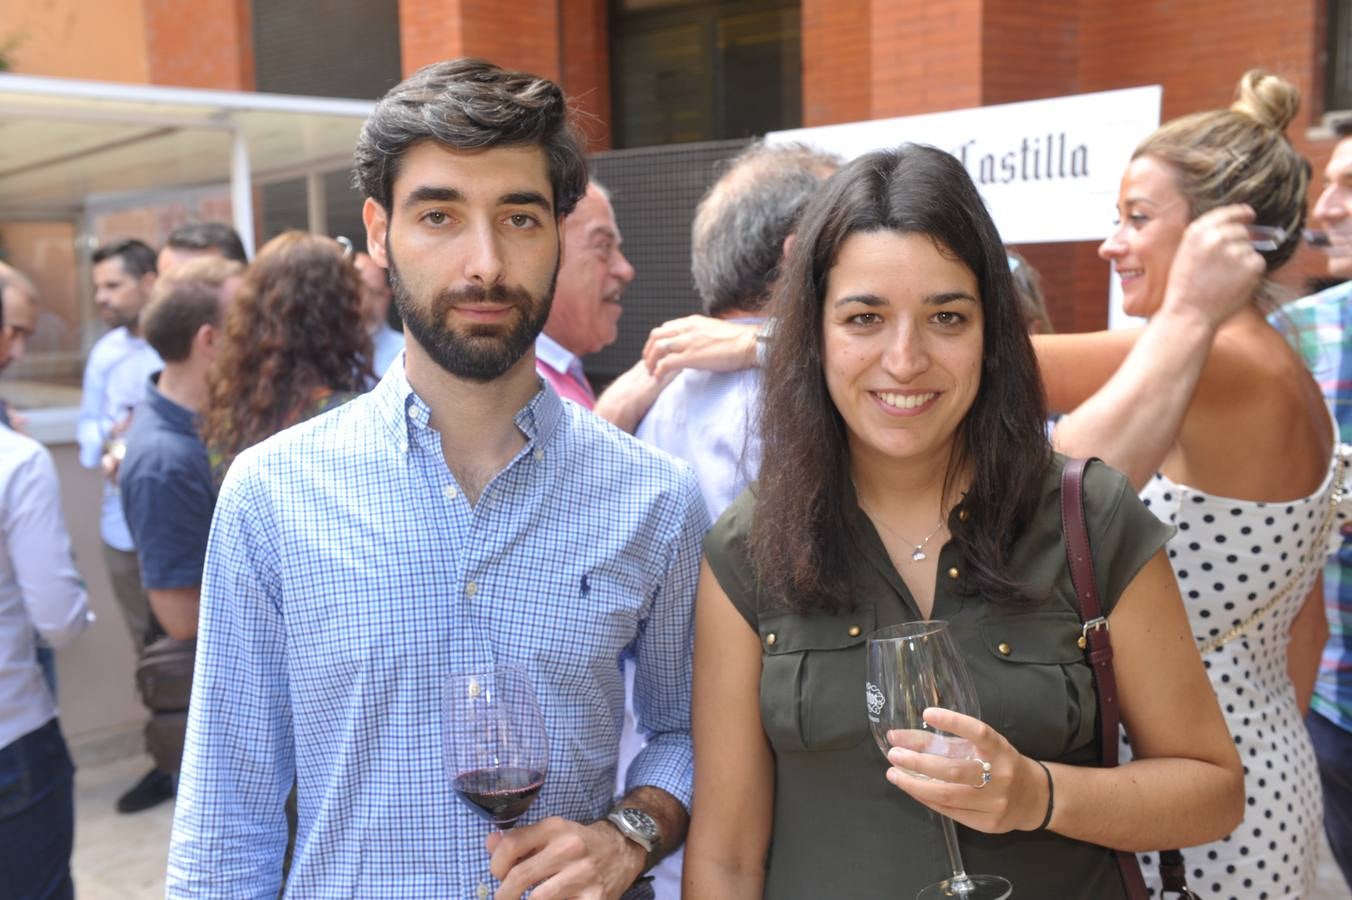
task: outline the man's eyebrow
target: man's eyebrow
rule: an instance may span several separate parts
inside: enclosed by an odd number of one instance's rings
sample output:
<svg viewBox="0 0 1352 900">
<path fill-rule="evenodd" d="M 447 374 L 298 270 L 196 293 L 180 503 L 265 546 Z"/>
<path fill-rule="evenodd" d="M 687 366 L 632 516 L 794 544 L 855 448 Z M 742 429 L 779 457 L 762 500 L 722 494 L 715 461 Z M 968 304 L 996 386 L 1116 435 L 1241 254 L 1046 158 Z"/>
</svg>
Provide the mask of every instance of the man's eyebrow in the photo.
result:
<svg viewBox="0 0 1352 900">
<path fill-rule="evenodd" d="M 503 195 L 498 202 L 502 205 L 529 205 L 538 206 L 547 212 L 552 212 L 552 203 L 542 194 L 535 191 L 515 191 Z"/>
<path fill-rule="evenodd" d="M 414 189 L 405 200 L 402 206 L 407 209 L 425 202 L 459 202 L 464 200 L 464 196 L 455 188 L 425 185 Z"/>
</svg>

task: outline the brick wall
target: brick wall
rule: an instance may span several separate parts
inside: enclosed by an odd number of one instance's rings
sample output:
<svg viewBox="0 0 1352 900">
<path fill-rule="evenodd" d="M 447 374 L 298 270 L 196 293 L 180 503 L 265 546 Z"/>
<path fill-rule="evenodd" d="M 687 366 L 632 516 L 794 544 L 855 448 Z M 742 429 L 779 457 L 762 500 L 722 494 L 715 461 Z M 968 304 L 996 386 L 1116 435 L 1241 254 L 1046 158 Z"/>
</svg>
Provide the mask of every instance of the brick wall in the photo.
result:
<svg viewBox="0 0 1352 900">
<path fill-rule="evenodd" d="M 251 32 L 249 0 L 198 0 L 189 7 L 176 0 L 144 0 L 146 55 L 151 84 L 229 90 L 254 90 L 254 63 Z"/>
<path fill-rule="evenodd" d="M 481 57 L 504 67 L 526 70 L 554 80 L 560 77 L 560 50 L 562 42 L 559 29 L 558 4 L 555 0 L 521 0 L 505 5 L 492 0 L 400 0 L 399 9 L 404 74 L 408 75 L 429 63 L 460 56 Z"/>
<path fill-rule="evenodd" d="M 871 69 L 869 47 L 870 25 L 870 0 L 801 0 L 802 32 L 803 126 L 812 126 L 871 119 Z"/>
</svg>

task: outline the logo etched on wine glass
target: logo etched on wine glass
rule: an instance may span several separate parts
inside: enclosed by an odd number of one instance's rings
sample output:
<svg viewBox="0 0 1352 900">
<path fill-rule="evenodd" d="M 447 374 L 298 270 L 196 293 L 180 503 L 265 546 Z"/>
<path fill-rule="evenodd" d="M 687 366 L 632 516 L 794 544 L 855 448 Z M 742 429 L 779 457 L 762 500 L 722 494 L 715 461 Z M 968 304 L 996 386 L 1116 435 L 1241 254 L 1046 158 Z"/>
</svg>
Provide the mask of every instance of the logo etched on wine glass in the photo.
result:
<svg viewBox="0 0 1352 900">
<path fill-rule="evenodd" d="M 886 701 L 882 692 L 876 685 L 871 682 L 866 682 L 866 699 L 868 711 L 868 716 L 871 722 L 876 724 L 880 722 L 880 716 Z"/>
</svg>

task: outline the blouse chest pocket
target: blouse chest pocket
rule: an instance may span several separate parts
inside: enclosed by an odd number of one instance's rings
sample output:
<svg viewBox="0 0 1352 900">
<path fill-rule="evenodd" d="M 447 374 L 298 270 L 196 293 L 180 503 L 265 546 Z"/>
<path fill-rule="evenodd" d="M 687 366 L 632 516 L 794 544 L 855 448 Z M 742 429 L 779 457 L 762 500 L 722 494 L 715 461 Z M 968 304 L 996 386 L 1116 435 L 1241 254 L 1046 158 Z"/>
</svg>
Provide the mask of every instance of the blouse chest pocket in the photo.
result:
<svg viewBox="0 0 1352 900">
<path fill-rule="evenodd" d="M 1027 612 L 983 621 L 978 632 L 984 651 L 973 655 L 969 662 L 984 698 L 995 694 L 996 709 L 984 710 L 982 718 L 1001 732 L 1020 752 L 1033 758 L 1053 760 L 1076 756 L 1094 743 L 1097 720 L 1097 705 L 1090 669 L 1077 642 L 1081 635 L 1081 622 L 1075 616 L 1054 612 Z"/>
<path fill-rule="evenodd" d="M 875 629 L 875 607 L 869 603 L 844 614 L 804 616 L 784 609 L 762 613 L 759 622 L 763 666 L 760 687 L 760 706 L 763 726 L 776 752 L 835 750 L 853 746 L 870 737 L 864 699 L 866 658 L 865 645 L 869 633 Z"/>
</svg>

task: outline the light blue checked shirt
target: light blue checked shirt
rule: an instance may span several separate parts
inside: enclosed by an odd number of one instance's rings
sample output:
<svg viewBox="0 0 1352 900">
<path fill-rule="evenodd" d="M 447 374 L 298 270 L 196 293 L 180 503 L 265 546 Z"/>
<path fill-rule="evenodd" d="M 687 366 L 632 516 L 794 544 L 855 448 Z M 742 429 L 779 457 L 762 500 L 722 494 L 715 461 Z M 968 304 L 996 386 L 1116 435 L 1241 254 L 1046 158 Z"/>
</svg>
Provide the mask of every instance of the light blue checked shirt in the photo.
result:
<svg viewBox="0 0 1352 900">
<path fill-rule="evenodd" d="M 439 688 L 446 673 L 510 661 L 528 669 L 540 699 L 550 739 L 550 767 L 544 789 L 523 822 L 556 815 L 588 823 L 604 815 L 613 797 L 624 692 L 622 660 L 635 659 L 638 713 L 649 744 L 629 769 L 627 786 L 656 785 L 688 806 L 693 783 L 689 719 L 693 598 L 708 517 L 691 471 L 544 389 L 515 418 L 528 443 L 470 506 L 444 462 L 428 411 L 396 363 L 373 392 L 268 440 L 237 458 L 220 492 L 207 553 L 195 681 L 169 861 L 168 897 L 276 898 L 286 837 L 283 805 L 295 776 L 298 786 L 299 826 L 287 897 L 474 898 L 497 888 L 488 871 L 487 825 L 454 797 L 442 761 Z"/>
<path fill-rule="evenodd" d="M 1288 304 L 1272 319 L 1275 326 L 1293 333 L 1294 342 L 1309 366 L 1335 416 L 1341 442 L 1352 443 L 1352 281 Z M 1324 587 L 1330 638 L 1325 648 L 1310 707 L 1343 730 L 1352 731 L 1352 540 L 1343 535 L 1339 549 L 1324 568 Z"/>
</svg>

